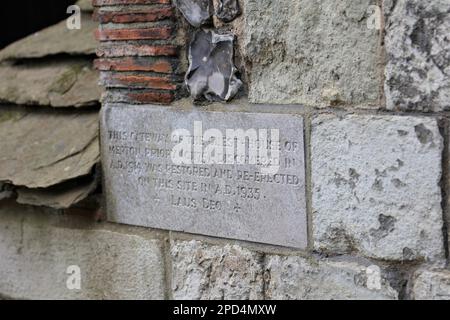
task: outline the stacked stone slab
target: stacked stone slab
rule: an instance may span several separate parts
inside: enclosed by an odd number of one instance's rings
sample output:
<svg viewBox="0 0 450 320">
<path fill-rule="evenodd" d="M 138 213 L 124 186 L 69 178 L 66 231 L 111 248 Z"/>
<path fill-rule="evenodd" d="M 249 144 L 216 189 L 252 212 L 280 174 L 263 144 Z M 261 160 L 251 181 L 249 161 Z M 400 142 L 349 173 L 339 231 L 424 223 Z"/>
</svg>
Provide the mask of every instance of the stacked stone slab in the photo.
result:
<svg viewBox="0 0 450 320">
<path fill-rule="evenodd" d="M 69 29 L 65 20 L 26 37 L 0 50 L 0 133 L 3 138 L 0 142 L 0 198 L 15 197 L 19 203 L 63 209 L 79 204 L 95 191 L 99 185 L 98 172 L 94 169 L 99 161 L 98 113 L 101 90 L 96 84 L 98 80 L 98 73 L 93 67 L 93 57 L 97 45 L 93 33 L 97 25 L 91 18 L 93 9 L 89 2 L 80 2 L 80 29 Z"/>
<path fill-rule="evenodd" d="M 177 93 L 181 79 L 178 73 L 178 49 L 176 43 L 176 31 L 175 14 L 170 0 L 138 0 L 134 1 L 114 0 L 94 0 L 95 11 L 94 17 L 101 24 L 96 33 L 96 37 L 101 43 L 97 51 L 98 59 L 95 64 L 97 69 L 101 71 L 100 84 L 106 88 L 104 102 L 154 103 L 167 104 L 173 101 Z"/>
</svg>

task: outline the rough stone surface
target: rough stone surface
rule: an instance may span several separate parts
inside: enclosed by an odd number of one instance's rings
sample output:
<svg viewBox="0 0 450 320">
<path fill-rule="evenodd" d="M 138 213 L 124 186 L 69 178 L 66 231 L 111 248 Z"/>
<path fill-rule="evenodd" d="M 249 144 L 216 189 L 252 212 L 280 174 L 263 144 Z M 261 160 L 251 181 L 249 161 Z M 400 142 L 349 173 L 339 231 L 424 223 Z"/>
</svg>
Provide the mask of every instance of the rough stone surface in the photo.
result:
<svg viewBox="0 0 450 320">
<path fill-rule="evenodd" d="M 277 300 L 374 300 L 398 299 L 398 292 L 391 287 L 385 278 L 381 269 L 375 265 L 365 264 L 349 261 L 318 260 L 312 257 L 306 258 L 291 256 L 287 257 L 277 256 L 268 256 L 266 267 L 266 298 Z"/>
<path fill-rule="evenodd" d="M 420 300 L 450 300 L 450 270 L 429 270 L 423 269 L 416 272 L 413 277 L 412 282 L 411 294 L 413 299 Z"/>
<path fill-rule="evenodd" d="M 89 174 L 100 158 L 98 135 L 98 115 L 95 110 L 91 111 L 78 112 L 58 110 L 38 109 L 3 106 L 0 111 L 0 136 L 8 138 L 0 139 L 0 181 L 6 181 L 18 186 L 25 186 L 29 188 L 44 188 L 81 176 Z"/>
<path fill-rule="evenodd" d="M 66 24 L 66 20 L 31 35 L 8 46 L 0 52 L 0 60 L 32 58 L 39 58 L 51 55 L 63 54 L 76 55 L 80 55 L 95 54 L 97 43 L 94 36 L 94 31 L 98 26 L 96 22 L 93 22 L 89 14 L 82 14 L 81 29 L 69 30 Z"/>
<path fill-rule="evenodd" d="M 164 283 L 163 258 L 160 241 L 125 231 L 113 231 L 104 229 L 101 225 L 87 225 L 83 222 L 78 222 L 67 216 L 59 216 L 47 210 L 2 203 L 0 205 L 0 274 L 0 295 L 18 299 L 164 299 Z M 81 290 L 68 290 L 66 284 L 68 280 L 67 268 L 74 265 L 79 266 L 81 273 Z"/>
<path fill-rule="evenodd" d="M 312 201 L 314 246 L 317 250 L 340 253 L 357 251 L 368 257 L 396 260 L 435 259 L 443 258 L 443 238 L 442 231 L 443 221 L 441 205 L 441 191 L 439 185 L 441 177 L 441 156 L 444 144 L 435 119 L 420 117 L 378 116 L 360 116 L 352 115 L 341 118 L 330 115 L 317 116 L 313 121 L 312 136 Z"/>
<path fill-rule="evenodd" d="M 387 57 L 385 89 L 387 108 L 392 109 L 424 111 L 435 111 L 450 110 L 450 39 L 448 35 L 450 28 L 450 0 L 442 0 L 425 1 L 417 0 L 395 1 L 397 2 L 386 1 L 385 7 L 387 16 L 386 23 L 386 37 L 385 41 Z"/>
<path fill-rule="evenodd" d="M 379 49 L 379 30 L 367 28 L 367 13 L 369 6 L 375 2 L 370 0 L 319 1 L 301 0 L 248 0 L 243 2 L 244 22 L 244 57 L 247 61 L 250 80 L 249 95 L 251 102 L 260 103 L 296 103 L 317 106 L 364 103 L 368 106 L 376 107 L 379 97 L 381 79 Z"/>
<path fill-rule="evenodd" d="M 262 299 L 263 283 L 261 259 L 262 261 L 262 255 L 250 251 L 236 245 L 217 246 L 209 245 L 196 241 L 174 241 L 171 246 L 172 268 L 172 290 L 173 298 L 179 300 L 185 299 L 190 300 L 237 300 Z"/>
<path fill-rule="evenodd" d="M 209 112 L 197 109 L 185 110 L 147 105 L 108 104 L 103 106 L 101 114 L 102 160 L 104 176 L 104 189 L 109 221 L 175 231 L 186 232 L 304 249 L 307 245 L 307 230 L 303 125 L 303 118 L 298 115 L 227 112 Z M 277 148 L 279 155 L 272 151 L 269 159 L 267 149 L 254 147 L 249 148 L 245 136 L 253 141 L 250 145 L 255 146 L 257 138 L 274 142 L 269 148 Z M 234 152 L 236 145 L 244 146 L 245 155 Z M 179 141 L 180 136 L 187 145 L 185 151 Z M 273 128 L 279 130 L 278 137 L 272 133 Z M 193 141 L 194 136 L 196 149 L 192 151 Z M 208 146 L 216 145 L 213 152 Z M 264 162 L 272 164 L 267 167 Z"/>
<path fill-rule="evenodd" d="M 97 84 L 98 78 L 98 73 L 92 69 L 92 63 L 89 61 L 81 60 L 67 61 L 55 60 L 49 63 L 41 62 L 28 62 L 23 64 L 13 65 L 6 65 L 0 66 L 0 102 L 28 105 L 40 105 L 58 107 L 78 107 L 98 105 L 100 98 L 101 92 L 100 88 Z"/>
</svg>

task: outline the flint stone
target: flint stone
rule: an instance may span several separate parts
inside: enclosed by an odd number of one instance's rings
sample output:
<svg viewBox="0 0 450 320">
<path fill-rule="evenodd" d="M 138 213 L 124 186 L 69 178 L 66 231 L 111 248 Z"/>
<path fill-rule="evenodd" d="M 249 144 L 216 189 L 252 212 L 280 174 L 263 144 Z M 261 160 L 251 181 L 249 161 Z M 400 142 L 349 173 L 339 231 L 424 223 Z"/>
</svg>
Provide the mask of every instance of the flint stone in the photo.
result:
<svg viewBox="0 0 450 320">
<path fill-rule="evenodd" d="M 305 248 L 307 243 L 307 232 L 305 202 L 305 174 L 303 128 L 303 118 L 297 115 L 239 113 L 206 112 L 198 110 L 181 111 L 171 108 L 148 105 L 108 105 L 103 106 L 101 120 L 102 155 L 108 216 L 110 221 L 121 223 L 265 243 L 291 247 Z M 179 165 L 173 162 L 171 155 L 174 145 L 171 140 L 174 130 L 185 129 L 192 133 L 195 120 L 202 123 L 203 131 L 213 128 L 220 130 L 225 138 L 226 129 L 278 129 L 280 133 L 280 158 L 281 166 L 276 175 L 263 173 L 261 165 L 243 164 L 210 164 L 200 161 L 192 165 Z"/>
<path fill-rule="evenodd" d="M 181 12 L 186 19 L 192 26 L 197 27 L 210 23 L 213 12 L 213 5 L 211 0 L 174 0 L 175 5 Z"/>
<path fill-rule="evenodd" d="M 18 186 L 25 186 L 29 188 L 45 188 L 81 176 L 88 175 L 99 160 L 98 123 L 98 115 L 97 111 L 60 112 L 55 110 L 52 112 L 46 109 L 40 109 L 14 107 L 0 107 L 0 135 L 7 138 L 0 140 L 0 181 L 6 181 Z"/>
<path fill-rule="evenodd" d="M 171 245 L 170 255 L 172 260 L 172 294 L 174 299 L 179 300 L 259 300 L 263 299 L 263 279 L 262 254 L 256 253 L 236 245 L 219 246 L 215 245 L 208 245 L 198 241 L 174 241 Z"/>
<path fill-rule="evenodd" d="M 450 110 L 450 37 L 448 36 L 450 28 L 450 0 L 423 1 L 419 0 L 397 1 L 395 7 L 391 1 L 386 1 L 385 5 L 386 11 L 386 31 L 385 44 L 387 55 L 387 64 L 385 70 L 386 79 L 385 83 L 386 103 L 388 109 L 423 111 L 437 111 Z"/>
<path fill-rule="evenodd" d="M 379 91 L 382 80 L 380 69 L 380 35 L 378 30 L 368 28 L 367 24 L 368 8 L 376 1 L 366 0 L 325 0 L 321 1 L 301 0 L 247 0 L 242 2 L 244 15 L 243 54 L 245 60 L 250 62 L 247 68 L 249 76 L 249 98 L 252 103 L 264 103 L 301 104 L 317 107 L 345 104 L 352 105 L 364 104 L 365 107 L 378 108 L 380 96 Z"/>
<path fill-rule="evenodd" d="M 6 65 L 0 66 L 0 77 L 3 81 L 0 82 L 0 102 L 28 105 L 39 105 L 57 107 L 81 107 L 98 105 L 101 94 L 101 88 L 97 85 L 98 77 L 98 72 L 92 69 L 92 62 L 83 60 L 75 60 L 63 61 L 57 60 L 50 63 L 38 62 L 28 62 L 23 64 L 13 65 Z"/>
<path fill-rule="evenodd" d="M 313 119 L 311 144 L 312 148 L 312 202 L 314 246 L 317 251 L 340 253 L 358 252 L 364 256 L 378 259 L 403 261 L 420 260 L 442 260 L 444 255 L 442 227 L 443 219 L 441 204 L 442 197 L 440 188 L 443 140 L 435 119 L 419 117 L 383 116 L 364 116 L 352 115 L 341 118 L 333 115 L 322 115 Z"/>
<path fill-rule="evenodd" d="M 186 75 L 186 84 L 192 96 L 197 100 L 203 97 L 210 101 L 229 101 L 234 97 L 242 85 L 242 82 L 237 78 L 236 74 L 237 70 L 234 65 L 233 60 L 234 53 L 233 49 L 234 35 L 230 34 L 218 34 L 210 30 L 201 30 L 196 33 L 190 45 L 189 52 L 189 68 Z"/>
<path fill-rule="evenodd" d="M 390 286 L 379 266 L 353 261 L 338 261 L 330 259 L 319 259 L 312 257 L 307 258 L 292 256 L 287 257 L 272 255 L 266 257 L 265 286 L 266 299 L 281 300 L 398 300 L 398 292 Z"/>
<path fill-rule="evenodd" d="M 224 22 L 230 22 L 234 20 L 235 18 L 241 14 L 241 11 L 238 0 L 218 0 L 218 8 L 216 14 L 217 17 Z"/>
<path fill-rule="evenodd" d="M 5 60 L 13 60 L 33 58 L 41 58 L 47 56 L 60 54 L 77 55 L 93 55 L 98 44 L 95 39 L 94 32 L 97 28 L 98 24 L 92 20 L 90 14 L 82 14 L 81 25 L 81 30 L 69 30 L 66 25 L 66 20 L 42 30 L 12 44 L 0 51 L 0 61 Z"/>
</svg>

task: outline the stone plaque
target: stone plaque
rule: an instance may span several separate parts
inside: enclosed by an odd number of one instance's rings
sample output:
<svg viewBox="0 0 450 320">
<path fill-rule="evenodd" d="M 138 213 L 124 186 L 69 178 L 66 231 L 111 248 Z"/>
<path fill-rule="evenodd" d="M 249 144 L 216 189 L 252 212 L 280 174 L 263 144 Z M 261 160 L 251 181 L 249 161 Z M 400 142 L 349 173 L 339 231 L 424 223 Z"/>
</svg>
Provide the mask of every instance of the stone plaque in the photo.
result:
<svg viewBox="0 0 450 320">
<path fill-rule="evenodd" d="M 201 110 L 183 111 L 171 107 L 127 105 L 105 105 L 102 110 L 101 130 L 102 144 L 102 159 L 104 170 L 104 186 L 107 199 L 108 219 L 113 222 L 227 238 L 299 248 L 307 248 L 307 222 L 305 192 L 305 175 L 303 119 L 300 115 L 282 114 L 227 112 L 210 112 Z"/>
</svg>

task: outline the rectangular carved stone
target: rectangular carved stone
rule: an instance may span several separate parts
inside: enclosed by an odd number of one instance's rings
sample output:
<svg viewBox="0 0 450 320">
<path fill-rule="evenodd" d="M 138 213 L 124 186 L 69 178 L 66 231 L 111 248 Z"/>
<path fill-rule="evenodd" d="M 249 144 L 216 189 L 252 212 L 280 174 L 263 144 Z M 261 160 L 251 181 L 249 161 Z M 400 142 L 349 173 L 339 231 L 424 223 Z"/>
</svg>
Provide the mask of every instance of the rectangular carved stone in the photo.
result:
<svg viewBox="0 0 450 320">
<path fill-rule="evenodd" d="M 101 119 L 102 153 L 104 172 L 104 184 L 107 201 L 108 219 L 113 222 L 278 245 L 299 248 L 307 248 L 307 222 L 305 192 L 305 176 L 303 119 L 300 115 L 284 114 L 262 114 L 235 112 L 209 112 L 200 110 L 184 111 L 174 108 L 143 105 L 108 104 L 103 107 Z"/>
</svg>

